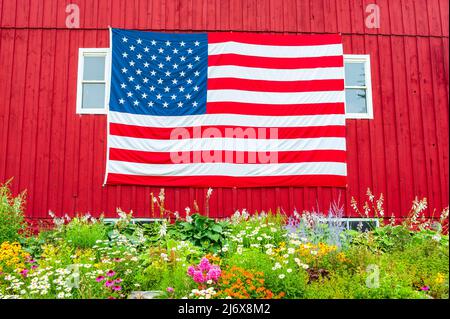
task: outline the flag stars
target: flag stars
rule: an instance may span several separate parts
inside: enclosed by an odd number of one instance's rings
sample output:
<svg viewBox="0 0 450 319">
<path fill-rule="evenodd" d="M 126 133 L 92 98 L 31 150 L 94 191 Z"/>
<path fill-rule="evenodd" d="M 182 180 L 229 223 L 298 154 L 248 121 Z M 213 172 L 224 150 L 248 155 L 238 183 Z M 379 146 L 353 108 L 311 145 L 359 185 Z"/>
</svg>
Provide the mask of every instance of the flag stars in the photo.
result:
<svg viewBox="0 0 450 319">
<path fill-rule="evenodd" d="M 132 92 L 128 92 L 127 95 L 127 97 L 132 97 L 133 95 L 133 93 Z"/>
<path fill-rule="evenodd" d="M 154 55 L 152 55 L 151 58 L 151 60 L 156 60 L 157 57 Z"/>
<path fill-rule="evenodd" d="M 162 84 L 163 82 L 163 80 L 161 78 L 157 80 L 157 82 L 158 84 Z"/>
<path fill-rule="evenodd" d="M 170 71 L 166 71 L 165 74 L 166 76 L 170 76 L 171 74 L 171 72 Z"/>
<path fill-rule="evenodd" d="M 128 53 L 124 52 L 122 54 L 123 58 L 127 58 L 128 57 Z"/>
<path fill-rule="evenodd" d="M 187 100 L 191 99 L 191 95 L 190 94 L 186 94 L 185 97 Z"/>
<path fill-rule="evenodd" d="M 174 48 L 173 51 L 174 54 L 177 54 L 178 53 L 178 49 Z"/>
<path fill-rule="evenodd" d="M 166 46 L 170 46 L 171 44 L 171 42 L 170 41 L 166 41 L 165 45 L 166 43 Z"/>
<path fill-rule="evenodd" d="M 171 97 L 172 100 L 176 100 L 176 96 L 174 93 Z"/>
<path fill-rule="evenodd" d="M 157 94 L 156 97 L 158 100 L 161 100 L 162 96 L 161 94 Z"/>
<path fill-rule="evenodd" d="M 198 91 L 199 89 L 199 87 L 198 86 L 194 86 L 194 91 Z"/>
<path fill-rule="evenodd" d="M 135 50 L 135 46 L 132 45 L 129 47 L 131 51 L 134 51 Z"/>
<path fill-rule="evenodd" d="M 137 71 L 136 69 L 136 74 L 139 75 L 142 73 L 142 70 L 138 69 Z"/>
<path fill-rule="evenodd" d="M 187 79 L 187 81 L 185 81 L 189 84 L 192 84 L 192 80 L 191 79 Z"/>
<path fill-rule="evenodd" d="M 186 59 L 186 57 L 182 56 L 181 55 L 180 59 L 183 63 Z"/>
<path fill-rule="evenodd" d="M 137 44 L 142 44 L 142 40 L 139 38 L 138 40 L 137 38 L 137 42 L 136 40 Z"/>
<path fill-rule="evenodd" d="M 185 42 L 181 41 L 183 42 L 180 42 L 180 46 L 183 47 L 185 46 Z"/>
<path fill-rule="evenodd" d="M 148 95 L 145 93 L 144 93 L 140 96 L 144 99 L 146 99 Z"/>
<path fill-rule="evenodd" d="M 124 68 L 121 69 L 122 73 L 127 73 L 128 69 L 124 67 Z"/>
<path fill-rule="evenodd" d="M 195 61 L 199 61 L 200 59 L 200 57 L 199 56 L 195 56 L 194 60 L 195 58 Z"/>
<path fill-rule="evenodd" d="M 126 37 L 123 37 L 122 40 L 125 44 L 128 40 Z"/>
<path fill-rule="evenodd" d="M 139 84 L 135 86 L 135 88 L 136 90 L 140 90 L 141 88 L 141 86 Z"/>
<path fill-rule="evenodd" d="M 152 101 L 148 102 L 148 106 L 151 107 L 155 106 L 154 105 L 154 103 L 155 102 Z"/>
<path fill-rule="evenodd" d="M 139 105 L 139 101 L 137 100 L 136 99 L 133 103 L 134 106 L 138 106 Z"/>
<path fill-rule="evenodd" d="M 199 46 L 200 44 L 200 42 L 199 41 L 195 41 L 194 44 L 195 46 Z"/>
<path fill-rule="evenodd" d="M 182 71 L 178 74 L 180 74 L 180 77 L 184 77 L 185 76 L 185 72 L 183 71 Z"/>
<path fill-rule="evenodd" d="M 145 62 L 144 65 L 145 68 L 148 68 L 149 67 L 149 63 L 147 62 Z"/>
<path fill-rule="evenodd" d="M 189 48 L 188 51 L 187 49 L 188 54 L 192 54 L 193 52 L 193 50 Z"/>
<path fill-rule="evenodd" d="M 159 63 L 158 66 L 161 70 L 164 66 L 164 64 L 163 63 Z"/>
<path fill-rule="evenodd" d="M 132 82 L 134 81 L 134 77 L 130 76 L 129 78 L 128 76 L 128 80 L 131 82 Z"/>
<path fill-rule="evenodd" d="M 156 71 L 154 70 L 153 70 L 149 73 L 153 76 L 157 75 L 156 74 Z"/>
<path fill-rule="evenodd" d="M 164 51 L 164 49 L 163 48 L 160 48 L 159 47 L 158 52 L 162 54 Z"/>
<path fill-rule="evenodd" d="M 154 40 L 152 40 L 151 43 L 151 45 L 155 45 L 158 43 Z"/>
<path fill-rule="evenodd" d="M 143 83 L 148 83 L 149 79 L 145 77 L 143 80 Z"/>
<path fill-rule="evenodd" d="M 128 86 L 124 83 L 121 83 L 121 88 L 124 89 Z"/>
<path fill-rule="evenodd" d="M 144 49 L 144 52 L 148 53 L 150 49 L 146 46 Z"/>
<path fill-rule="evenodd" d="M 200 72 L 199 71 L 195 71 L 194 74 L 195 76 L 199 76 L 200 74 Z"/>
<path fill-rule="evenodd" d="M 178 69 L 178 64 L 174 63 L 176 64 L 173 64 L 173 69 Z"/>
<path fill-rule="evenodd" d="M 137 59 L 142 59 L 142 55 L 140 54 L 138 54 L 137 57 Z"/>
<path fill-rule="evenodd" d="M 179 92 L 184 92 L 185 88 L 182 86 L 180 87 L 179 88 Z"/>
<path fill-rule="evenodd" d="M 172 82 L 173 84 L 177 84 L 178 83 L 177 79 L 173 79 Z"/>
<path fill-rule="evenodd" d="M 149 88 L 151 92 L 155 91 L 155 88 L 156 87 L 153 86 L 149 87 Z"/>
<path fill-rule="evenodd" d="M 135 64 L 135 62 L 134 61 L 130 61 L 129 64 L 130 66 L 134 66 Z"/>
<path fill-rule="evenodd" d="M 188 69 L 192 69 L 193 67 L 194 66 L 190 63 L 187 65 Z"/>
<path fill-rule="evenodd" d="M 165 58 L 168 63 L 171 59 L 171 57 L 170 56 L 166 56 L 166 58 Z"/>
<path fill-rule="evenodd" d="M 120 99 L 119 100 L 119 104 L 124 104 L 125 102 L 126 101 L 122 98 Z"/>
<path fill-rule="evenodd" d="M 164 102 L 163 105 L 164 108 L 168 108 L 168 105 L 170 105 L 166 102 Z"/>
<path fill-rule="evenodd" d="M 170 89 L 167 85 L 164 89 L 165 92 L 169 92 L 170 90 Z"/>
<path fill-rule="evenodd" d="M 177 102 L 179 103 L 177 104 L 179 108 L 182 108 L 183 107 L 183 103 L 180 101 L 181 102 Z"/>
<path fill-rule="evenodd" d="M 198 105 L 198 103 L 194 101 L 192 104 L 193 107 L 197 107 Z"/>
</svg>

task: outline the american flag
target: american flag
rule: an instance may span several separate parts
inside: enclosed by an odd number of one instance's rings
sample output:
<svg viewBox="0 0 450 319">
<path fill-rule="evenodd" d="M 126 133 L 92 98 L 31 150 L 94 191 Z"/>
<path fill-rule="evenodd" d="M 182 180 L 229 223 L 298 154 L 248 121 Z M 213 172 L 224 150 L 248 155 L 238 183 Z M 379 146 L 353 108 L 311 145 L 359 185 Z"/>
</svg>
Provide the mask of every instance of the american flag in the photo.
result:
<svg viewBox="0 0 450 319">
<path fill-rule="evenodd" d="M 346 186 L 346 154 L 343 56 L 342 41 L 340 35 L 280 35 L 241 33 L 174 34 L 111 29 L 112 50 L 111 86 L 108 117 L 108 137 L 106 184 L 132 184 L 166 186 L 205 186 L 228 187 L 282 186 Z"/>
</svg>

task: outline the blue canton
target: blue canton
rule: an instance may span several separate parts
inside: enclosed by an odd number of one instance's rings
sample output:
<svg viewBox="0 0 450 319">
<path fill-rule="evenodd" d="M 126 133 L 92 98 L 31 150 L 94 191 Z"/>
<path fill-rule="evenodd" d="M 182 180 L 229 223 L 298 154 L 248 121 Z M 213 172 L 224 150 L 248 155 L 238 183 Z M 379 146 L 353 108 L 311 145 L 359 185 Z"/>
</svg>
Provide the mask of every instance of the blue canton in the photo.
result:
<svg viewBox="0 0 450 319">
<path fill-rule="evenodd" d="M 120 29 L 112 29 L 112 64 L 110 106 L 111 111 L 162 116 L 174 116 L 202 114 L 206 113 L 206 104 L 208 53 L 207 34 L 173 34 L 129 31 Z"/>
</svg>

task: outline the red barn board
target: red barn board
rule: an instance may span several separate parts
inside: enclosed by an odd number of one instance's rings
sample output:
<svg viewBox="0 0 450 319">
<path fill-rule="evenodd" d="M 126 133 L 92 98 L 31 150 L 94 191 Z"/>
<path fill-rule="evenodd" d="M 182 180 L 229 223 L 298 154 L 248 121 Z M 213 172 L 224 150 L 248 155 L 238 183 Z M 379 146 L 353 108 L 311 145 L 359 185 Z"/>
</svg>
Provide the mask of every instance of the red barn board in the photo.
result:
<svg viewBox="0 0 450 319">
<path fill-rule="evenodd" d="M 403 218 L 415 196 L 428 198 L 430 212 L 448 206 L 449 199 L 448 172 L 449 139 L 448 74 L 449 31 L 448 20 L 449 4 L 447 0 L 405 0 L 399 1 L 377 0 L 375 10 L 369 0 L 232 0 L 228 1 L 194 0 L 190 1 L 178 0 L 83 0 L 73 1 L 75 8 L 62 0 L 30 1 L 0 0 L 0 182 L 14 177 L 12 188 L 15 193 L 25 189 L 28 193 L 26 213 L 31 218 L 47 218 L 49 209 L 57 214 L 83 212 L 114 217 L 116 207 L 134 211 L 137 217 L 151 217 L 150 192 L 159 193 L 159 187 L 112 185 L 102 186 L 106 161 L 106 116 L 99 114 L 76 114 L 79 48 L 109 48 L 109 27 L 147 31 L 180 33 L 233 31 L 272 34 L 342 34 L 344 54 L 370 54 L 373 109 L 373 119 L 347 119 L 346 128 L 348 186 L 344 188 L 326 187 L 286 187 L 216 188 L 210 200 L 210 215 L 217 217 L 227 217 L 237 209 L 245 208 L 251 212 L 279 207 L 288 213 L 294 210 L 313 209 L 327 210 L 331 202 L 339 200 L 346 205 L 346 215 L 352 216 L 350 205 L 351 196 L 363 202 L 368 186 L 375 194 L 384 193 L 386 212 Z M 201 207 L 207 188 L 166 187 L 166 204 L 169 209 L 182 211 L 196 199 Z"/>
</svg>

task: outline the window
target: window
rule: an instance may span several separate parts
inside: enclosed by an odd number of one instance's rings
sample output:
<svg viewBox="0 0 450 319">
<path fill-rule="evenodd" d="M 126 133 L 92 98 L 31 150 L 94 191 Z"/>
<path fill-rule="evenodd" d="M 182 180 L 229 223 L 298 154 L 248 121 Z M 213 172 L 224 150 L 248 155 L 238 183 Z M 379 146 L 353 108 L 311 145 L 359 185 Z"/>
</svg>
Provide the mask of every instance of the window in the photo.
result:
<svg viewBox="0 0 450 319">
<path fill-rule="evenodd" d="M 350 119 L 373 119 L 372 93 L 371 88 L 370 57 L 369 55 L 344 55 L 345 75 L 345 85 L 346 117 Z"/>
<path fill-rule="evenodd" d="M 79 51 L 78 74 L 77 93 L 77 114 L 106 114 L 106 107 L 109 98 L 108 94 L 109 90 L 110 72 L 110 63 L 109 48 L 80 48 Z"/>
</svg>

